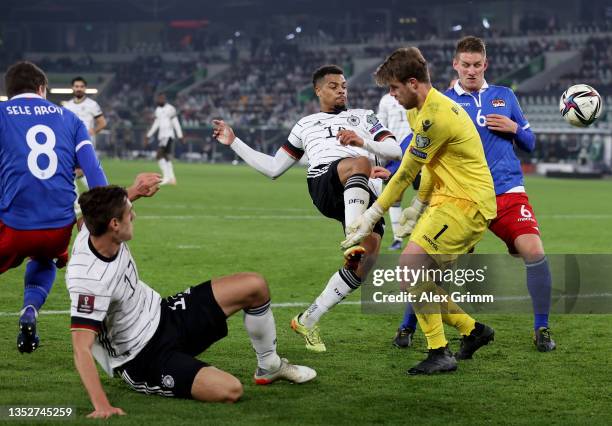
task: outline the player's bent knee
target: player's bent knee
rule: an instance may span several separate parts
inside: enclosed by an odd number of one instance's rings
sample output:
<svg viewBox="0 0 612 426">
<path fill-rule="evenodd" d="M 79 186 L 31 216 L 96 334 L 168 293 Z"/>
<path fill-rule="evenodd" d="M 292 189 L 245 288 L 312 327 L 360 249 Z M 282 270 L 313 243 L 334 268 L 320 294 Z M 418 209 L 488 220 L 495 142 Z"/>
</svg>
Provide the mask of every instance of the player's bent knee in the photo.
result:
<svg viewBox="0 0 612 426">
<path fill-rule="evenodd" d="M 196 400 L 207 402 L 235 403 L 240 399 L 243 394 L 243 387 L 240 381 L 232 375 L 226 372 L 213 367 L 203 367 L 197 374 L 192 387 L 192 397 Z"/>
<path fill-rule="evenodd" d="M 258 306 L 266 302 L 270 299 L 270 293 L 268 285 L 265 279 L 261 274 L 253 272 L 245 272 L 237 275 L 236 277 L 240 284 L 240 288 L 242 291 L 244 303 L 244 308 Z"/>
<path fill-rule="evenodd" d="M 371 169 L 371 165 L 370 160 L 366 157 L 360 156 L 362 157 L 358 157 L 353 160 L 353 169 L 354 173 L 352 174 L 365 174 L 369 176 Z"/>
<path fill-rule="evenodd" d="M 244 393 L 243 386 L 238 379 L 235 379 L 235 383 L 228 387 L 225 402 L 230 403 L 235 403 L 239 401 L 243 394 Z"/>
<path fill-rule="evenodd" d="M 521 235 L 515 239 L 514 244 L 519 254 L 525 261 L 530 262 L 538 261 L 545 256 L 545 254 L 542 242 L 539 236 L 534 234 L 528 234 L 526 235 Z"/>
<path fill-rule="evenodd" d="M 259 302 L 263 303 L 267 302 L 270 298 L 270 293 L 268 285 L 265 279 L 261 274 L 255 273 L 248 273 L 249 285 L 251 289 L 251 294 L 255 302 Z"/>
</svg>

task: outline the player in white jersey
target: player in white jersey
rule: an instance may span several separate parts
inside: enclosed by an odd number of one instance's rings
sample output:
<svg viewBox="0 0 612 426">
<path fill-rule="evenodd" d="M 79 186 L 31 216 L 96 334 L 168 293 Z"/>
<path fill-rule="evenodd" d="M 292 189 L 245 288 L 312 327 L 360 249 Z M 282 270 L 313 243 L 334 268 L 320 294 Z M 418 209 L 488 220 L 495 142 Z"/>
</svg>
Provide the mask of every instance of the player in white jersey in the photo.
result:
<svg viewBox="0 0 612 426">
<path fill-rule="evenodd" d="M 227 317 L 244 309 L 244 323 L 257 357 L 257 367 L 254 377 L 256 384 L 266 385 L 280 379 L 301 383 L 314 379 L 317 373 L 308 367 L 293 365 L 278 356 L 276 349 L 276 329 L 270 305 L 270 294 L 265 280 L 256 273 L 243 273 L 213 279 L 165 299 L 139 279 L 138 270 L 126 242 L 132 239 L 135 215 L 125 189 L 115 186 L 93 188 L 79 197 L 86 225 L 76 237 L 66 276 L 67 285 L 71 300 L 71 328 L 75 364 L 94 407 L 89 417 L 107 418 L 115 414 L 125 414 L 122 410 L 111 405 L 101 385 L 94 358 L 108 374 L 118 373 L 133 390 L 144 393 L 214 402 L 235 402 L 242 396 L 242 385 L 236 377 L 194 358 L 208 347 L 227 335 Z"/>
<path fill-rule="evenodd" d="M 64 107 L 76 114 L 79 119 L 84 123 L 90 136 L 92 143 L 95 149 L 96 135 L 106 127 L 107 123 L 99 104 L 94 100 L 86 96 L 87 82 L 82 76 L 73 77 L 71 84 L 73 92 L 73 96 L 70 100 L 63 103 Z M 75 172 L 76 177 L 75 182 L 75 189 L 78 199 L 78 194 L 89 189 L 88 182 L 81 169 L 77 168 Z M 75 212 L 77 216 L 77 225 L 80 230 L 82 222 L 80 209 L 75 199 Z"/>
<path fill-rule="evenodd" d="M 376 200 L 378 188 L 374 188 L 372 177 L 389 177 L 388 171 L 377 165 L 379 159 L 401 159 L 401 149 L 392 134 L 383 125 L 372 111 L 360 109 L 346 109 L 347 87 L 342 69 L 334 65 L 325 65 L 313 73 L 313 88 L 319 100 L 321 112 L 302 118 L 293 128 L 287 141 L 275 155 L 271 156 L 255 151 L 234 135 L 233 129 L 221 120 L 215 120 L 213 136 L 233 150 L 251 166 L 273 180 L 295 165 L 305 152 L 309 163 L 307 175 L 308 189 L 314 204 L 323 215 L 338 220 L 343 226 L 351 223 Z M 359 287 L 376 259 L 384 229 L 384 221 L 381 220 L 361 245 L 348 248 L 345 252 L 345 265 L 331 277 L 322 293 L 308 309 L 292 318 L 291 327 L 305 338 L 307 349 L 318 352 L 326 351 L 317 324 L 323 315 Z"/>
<path fill-rule="evenodd" d="M 412 133 L 410 125 L 407 118 L 407 110 L 394 98 L 387 93 L 380 99 L 377 116 L 386 128 L 387 127 L 395 136 L 399 142 Z"/>
<path fill-rule="evenodd" d="M 95 136 L 107 126 L 107 122 L 99 105 L 96 101 L 86 96 L 87 83 L 85 79 L 79 76 L 74 78 L 72 82 L 73 98 L 63 104 L 64 107 L 77 115 L 85 125 L 91 137 L 91 141 L 95 144 Z"/>
<path fill-rule="evenodd" d="M 157 132 L 158 147 L 157 154 L 157 160 L 163 176 L 162 184 L 176 185 L 176 178 L 174 173 L 172 161 L 173 149 L 173 143 L 176 138 L 183 142 L 183 132 L 177 114 L 176 108 L 168 103 L 164 93 L 159 93 L 156 100 L 157 106 L 155 110 L 155 120 L 152 126 L 146 135 L 145 146 L 150 138 Z"/>
<path fill-rule="evenodd" d="M 377 114 L 381 122 L 386 127 L 393 133 L 399 142 L 403 142 L 405 138 L 412 134 L 412 130 L 408 121 L 406 109 L 394 98 L 386 93 L 380 100 Z M 402 211 L 399 199 L 394 205 L 389 208 L 389 214 L 394 238 L 390 248 L 392 250 L 401 250 L 402 238 L 398 236 L 398 229 Z"/>
</svg>

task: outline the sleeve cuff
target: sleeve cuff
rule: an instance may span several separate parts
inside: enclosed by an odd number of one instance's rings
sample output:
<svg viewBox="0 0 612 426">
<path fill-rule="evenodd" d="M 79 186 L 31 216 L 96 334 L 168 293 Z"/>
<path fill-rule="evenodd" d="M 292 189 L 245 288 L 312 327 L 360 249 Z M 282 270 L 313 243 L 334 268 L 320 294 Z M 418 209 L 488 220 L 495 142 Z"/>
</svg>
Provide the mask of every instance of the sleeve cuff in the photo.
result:
<svg viewBox="0 0 612 426">
<path fill-rule="evenodd" d="M 287 141 L 280 147 L 289 155 L 296 160 L 300 160 L 304 153 L 303 149 L 298 148 L 293 145 L 288 141 Z"/>
<path fill-rule="evenodd" d="M 102 322 L 89 318 L 78 317 L 72 316 L 71 319 L 71 327 L 70 325 L 71 330 L 87 330 L 92 331 L 98 334 L 101 328 Z"/>
</svg>

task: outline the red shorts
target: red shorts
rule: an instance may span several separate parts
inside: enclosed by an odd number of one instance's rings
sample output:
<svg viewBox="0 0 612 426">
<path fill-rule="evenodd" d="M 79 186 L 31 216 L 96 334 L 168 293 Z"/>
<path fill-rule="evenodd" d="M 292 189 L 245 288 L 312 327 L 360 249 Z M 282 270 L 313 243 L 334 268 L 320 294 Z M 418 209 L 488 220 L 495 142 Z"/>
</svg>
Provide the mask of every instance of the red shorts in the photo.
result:
<svg viewBox="0 0 612 426">
<path fill-rule="evenodd" d="M 526 193 L 507 193 L 496 196 L 497 206 L 497 217 L 490 223 L 489 228 L 493 233 L 506 243 L 510 253 L 514 254 L 518 253 L 513 243 L 519 235 L 531 234 L 540 235 L 537 221 L 532 207 Z"/>
<path fill-rule="evenodd" d="M 11 268 L 17 267 L 27 258 L 57 259 L 55 264 L 60 268 L 65 266 L 68 260 L 68 249 L 71 238 L 73 223 L 63 228 L 40 230 L 16 230 L 4 224 L 0 221 L 0 274 Z"/>
</svg>

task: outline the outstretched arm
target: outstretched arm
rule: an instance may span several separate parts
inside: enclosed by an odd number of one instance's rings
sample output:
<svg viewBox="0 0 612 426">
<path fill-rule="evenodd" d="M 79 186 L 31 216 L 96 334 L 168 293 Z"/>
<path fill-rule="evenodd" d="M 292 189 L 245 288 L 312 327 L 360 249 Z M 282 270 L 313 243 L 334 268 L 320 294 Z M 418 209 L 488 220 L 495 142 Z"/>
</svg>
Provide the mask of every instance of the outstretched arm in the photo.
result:
<svg viewBox="0 0 612 426">
<path fill-rule="evenodd" d="M 108 400 L 101 383 L 91 350 L 96 335 L 93 331 L 79 330 L 72 330 L 72 337 L 73 349 L 75 366 L 88 393 L 94 409 L 95 410 L 86 417 L 91 418 L 108 418 L 114 415 L 125 415 L 125 413 L 121 408 L 113 407 Z"/>
<path fill-rule="evenodd" d="M 214 127 L 213 136 L 221 143 L 228 146 L 248 164 L 261 173 L 273 179 L 275 179 L 281 175 L 299 160 L 291 155 L 284 149 L 280 148 L 274 156 L 264 154 L 253 149 L 234 135 L 233 129 L 221 120 L 213 120 Z"/>
<path fill-rule="evenodd" d="M 427 168 L 423 167 L 421 170 L 421 178 L 418 191 L 418 198 L 421 202 L 425 203 L 429 203 L 430 200 L 433 193 L 433 182 L 431 174 Z"/>
<path fill-rule="evenodd" d="M 137 175 L 132 185 L 127 188 L 128 196 L 129 200 L 132 202 L 142 197 L 152 197 L 159 189 L 159 185 L 162 180 L 160 175 L 156 173 L 145 172 Z"/>
</svg>

